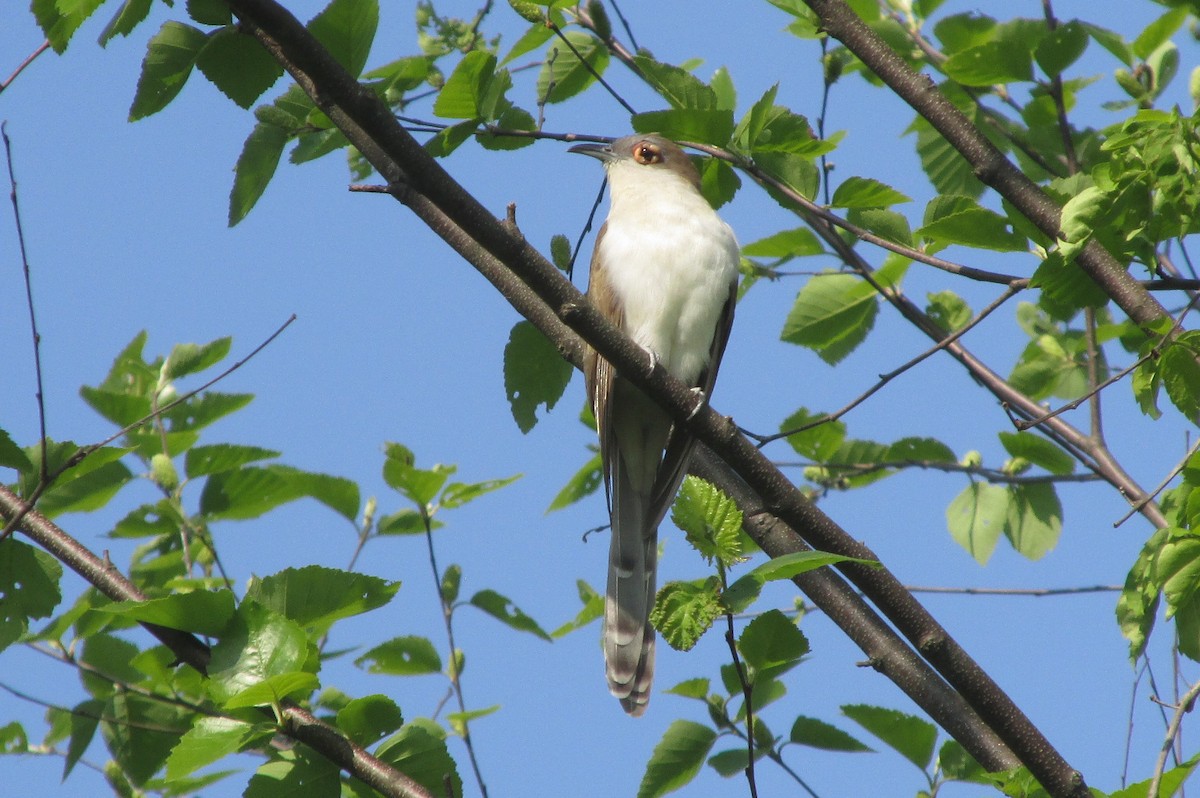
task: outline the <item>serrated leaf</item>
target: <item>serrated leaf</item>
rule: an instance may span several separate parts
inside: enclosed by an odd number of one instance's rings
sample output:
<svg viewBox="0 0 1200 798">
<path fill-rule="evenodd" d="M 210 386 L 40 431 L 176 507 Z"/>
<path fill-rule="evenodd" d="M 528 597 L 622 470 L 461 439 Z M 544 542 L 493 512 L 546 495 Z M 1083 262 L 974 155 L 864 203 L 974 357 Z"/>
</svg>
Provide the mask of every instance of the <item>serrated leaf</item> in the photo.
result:
<svg viewBox="0 0 1200 798">
<path fill-rule="evenodd" d="M 885 208 L 895 204 L 910 202 L 911 198 L 901 192 L 874 179 L 858 177 L 849 177 L 838 186 L 833 195 L 830 206 L 836 208 Z"/>
<path fill-rule="evenodd" d="M 709 561 L 717 561 L 727 568 L 741 559 L 740 533 L 742 524 L 742 514 L 736 503 L 715 486 L 689 474 L 684 480 L 672 508 L 672 520 L 686 535 L 688 541 Z"/>
<path fill-rule="evenodd" d="M 379 22 L 379 8 L 377 0 L 332 0 L 328 6 L 307 25 L 308 30 L 355 79 L 360 75 L 367 61 Z"/>
<path fill-rule="evenodd" d="M 701 178 L 701 193 L 707 202 L 715 209 L 719 209 L 725 204 L 732 200 L 741 186 L 741 180 L 737 173 L 729 163 L 715 158 L 701 160 L 698 168 Z"/>
<path fill-rule="evenodd" d="M 888 241 L 909 247 L 913 246 L 913 234 L 907 219 L 901 214 L 892 210 L 876 208 L 857 209 L 852 208 L 847 215 L 848 221 Z"/>
<path fill-rule="evenodd" d="M 12 439 L 6 431 L 0 428 L 0 467 L 14 468 L 19 471 L 32 471 L 33 464 L 25 453 Z"/>
<path fill-rule="evenodd" d="M 814 198 L 820 183 L 819 174 L 816 167 L 808 158 L 791 152 L 781 151 L 762 151 L 755 154 L 756 165 L 769 175 L 809 200 Z M 785 208 L 792 209 L 797 207 L 795 202 L 771 186 L 766 185 L 768 193 Z"/>
<path fill-rule="evenodd" d="M 69 41 L 77 30 L 91 15 L 102 4 L 103 0 L 34 0 L 30 7 L 46 38 L 56 53 L 63 53 Z"/>
<path fill-rule="evenodd" d="M 779 676 L 794 667 L 809 650 L 808 642 L 796 625 L 778 610 L 770 610 L 761 614 L 749 623 L 738 637 L 737 647 L 745 663 L 750 668 L 749 679 L 752 684 Z"/>
<path fill-rule="evenodd" d="M 787 436 L 787 441 L 798 454 L 818 462 L 827 461 L 837 452 L 844 442 L 846 434 L 846 425 L 840 421 L 827 421 L 797 432 L 793 432 Z M 787 417 L 780 425 L 780 432 L 787 432 L 805 427 L 824 417 L 828 414 L 810 411 L 802 407 Z"/>
<path fill-rule="evenodd" d="M 910 437 L 901 439 L 891 444 L 885 457 L 888 461 L 904 461 L 924 463 L 936 462 L 949 463 L 956 461 L 953 451 L 943 443 L 935 439 L 929 438 Z"/>
<path fill-rule="evenodd" d="M 1062 508 L 1053 484 L 1045 483 L 1012 485 L 1005 532 L 1013 546 L 1020 554 L 1032 560 L 1038 560 L 1055 547 L 1062 530 Z"/>
<path fill-rule="evenodd" d="M 763 583 L 793 578 L 798 575 L 818 568 L 843 562 L 855 562 L 866 566 L 878 567 L 879 563 L 821 551 L 810 550 L 795 552 L 773 558 L 751 570 L 748 575 Z"/>
<path fill-rule="evenodd" d="M 727 144 L 734 131 L 734 119 L 731 111 L 723 109 L 676 108 L 669 110 L 647 112 L 635 114 L 632 119 L 633 130 L 641 133 L 658 133 L 672 140 L 705 143 L 722 146 Z"/>
<path fill-rule="evenodd" d="M 291 137 L 291 131 L 276 125 L 260 123 L 256 125 L 244 144 L 236 165 L 234 183 L 231 191 L 228 223 L 231 228 L 244 219 L 262 195 L 274 174 L 286 143 Z"/>
<path fill-rule="evenodd" d="M 469 52 L 458 64 L 439 92 L 433 107 L 434 114 L 442 118 L 471 120 L 483 117 L 482 100 L 495 73 L 496 59 L 494 55 L 481 50 Z"/>
<path fill-rule="evenodd" d="M 463 795 L 462 782 L 453 759 L 449 754 L 444 740 L 445 732 L 432 721 L 417 718 L 404 725 L 399 732 L 380 744 L 375 753 L 382 760 L 392 765 L 424 787 L 432 795 L 448 794 Z"/>
<path fill-rule="evenodd" d="M 288 568 L 276 574 L 253 581 L 247 591 L 246 597 L 308 629 L 322 635 L 335 621 L 374 610 L 390 602 L 400 587 L 399 581 L 389 581 L 373 576 L 312 565 L 299 568 Z"/>
<path fill-rule="evenodd" d="M 680 788 L 690 782 L 700 770 L 716 739 L 716 732 L 706 726 L 686 720 L 675 720 L 653 750 L 637 794 L 637 798 L 657 798 Z"/>
<path fill-rule="evenodd" d="M 394 638 L 373 648 L 355 660 L 355 665 L 372 673 L 396 675 L 415 675 L 439 673 L 443 667 L 439 654 L 427 638 L 416 636 L 403 636 Z"/>
<path fill-rule="evenodd" d="M 650 85 L 676 109 L 687 109 L 708 110 L 717 109 L 717 97 L 712 88 L 686 70 L 676 66 L 660 62 L 644 54 L 638 54 L 634 60 L 636 66 Z"/>
<path fill-rule="evenodd" d="M 786 258 L 825 254 L 825 249 L 814 233 L 807 226 L 779 232 L 767 237 L 742 246 L 742 254 L 748 257 Z"/>
<path fill-rule="evenodd" d="M 273 676 L 304 670 L 310 656 L 308 636 L 298 624 L 252 601 L 243 601 L 223 635 L 213 647 L 209 670 L 208 688 L 214 700 L 221 702 Z M 315 645 L 313 649 L 315 667 Z"/>
<path fill-rule="evenodd" d="M 222 706 L 227 710 L 231 710 L 261 706 L 274 706 L 292 696 L 306 696 L 319 688 L 319 681 L 315 674 L 304 672 L 290 672 L 271 676 L 236 693 L 225 700 Z"/>
<path fill-rule="evenodd" d="M 1032 61 L 1029 50 L 1000 41 L 990 41 L 952 54 L 942 65 L 943 71 L 952 79 L 964 85 L 981 87 L 1033 80 Z"/>
<path fill-rule="evenodd" d="M 186 593 L 178 593 L 163 597 L 141 601 L 123 601 L 97 607 L 95 611 L 112 614 L 138 621 L 214 637 L 220 634 L 233 616 L 235 609 L 235 598 L 229 590 L 212 591 L 199 590 Z"/>
<path fill-rule="evenodd" d="M 719 595 L 719 584 L 715 577 L 687 582 L 672 581 L 659 590 L 649 619 L 670 646 L 681 651 L 689 651 L 710 627 L 715 619 L 724 612 Z"/>
<path fill-rule="evenodd" d="M 264 738 L 269 739 L 274 732 L 270 724 L 253 724 L 233 717 L 215 716 L 200 716 L 184 734 L 172 750 L 166 761 L 166 775 L 168 779 L 174 781 L 240 750 L 257 739 Z"/>
<path fill-rule="evenodd" d="M 376 694 L 351 700 L 337 712 L 337 727 L 359 745 L 369 747 L 386 735 L 394 732 L 402 726 L 403 718 L 399 706 L 388 696 Z"/>
<path fill-rule="evenodd" d="M 604 598 L 583 580 L 577 580 L 576 584 L 579 597 L 583 606 L 573 619 L 565 623 L 551 632 L 550 636 L 555 640 L 589 624 L 603 616 L 604 608 Z"/>
<path fill-rule="evenodd" d="M 213 32 L 196 57 L 196 65 L 206 77 L 223 93 L 243 109 L 247 109 L 282 76 L 284 70 L 281 64 L 271 56 L 256 38 L 233 27 L 226 27 Z"/>
<path fill-rule="evenodd" d="M 297 746 L 289 750 L 272 752 L 272 758 L 259 766 L 240 798 L 284 798 L 301 795 L 316 798 L 336 798 L 340 790 L 340 774 L 336 764 L 305 746 Z"/>
<path fill-rule="evenodd" d="M 602 76 L 611 58 L 605 45 L 590 34 L 574 30 L 564 32 L 568 44 L 558 38 L 547 47 L 546 58 L 537 80 L 537 98 L 549 103 L 562 102 L 582 92 L 594 82 L 597 74 Z"/>
<path fill-rule="evenodd" d="M 217 444 L 204 446 L 196 446 L 189 449 L 185 457 L 185 474 L 192 479 L 211 474 L 235 470 L 244 465 L 261 460 L 277 458 L 281 452 L 258 447 L 227 444 Z"/>
<path fill-rule="evenodd" d="M 1180 412 L 1193 423 L 1200 423 L 1200 363 L 1197 359 L 1197 349 L 1200 349 L 1200 331 L 1190 331 L 1181 335 L 1163 350 L 1157 366 L 1157 374 L 1171 401 Z"/>
<path fill-rule="evenodd" d="M 523 433 L 528 433 L 537 422 L 537 408 L 543 405 L 548 413 L 563 395 L 573 373 L 571 365 L 564 359 L 550 340 L 529 321 L 523 320 L 513 326 L 504 353 L 504 380 L 506 393 L 514 420 Z"/>
<path fill-rule="evenodd" d="M 1009 222 L 997 213 L 981 207 L 968 197 L 943 196 L 933 199 L 926 208 L 925 222 L 916 234 L 940 245 L 957 244 L 1003 252 L 1014 251 L 1024 251 L 1029 248 L 1025 237 L 1009 229 Z"/>
<path fill-rule="evenodd" d="M 51 556 L 27 544 L 10 537 L 0 542 L 0 651 L 20 638 L 27 631 L 30 619 L 48 618 L 61 600 L 59 584 L 62 576 L 62 568 Z"/>
<path fill-rule="evenodd" d="M 1056 475 L 1064 475 L 1072 473 L 1075 467 L 1075 459 L 1055 443 L 1038 435 L 1027 432 L 999 432 L 999 438 L 1006 451 L 1014 457 L 1022 457 Z"/>
<path fill-rule="evenodd" d="M 874 750 L 852 736 L 837 727 L 820 720 L 799 715 L 793 724 L 789 737 L 790 742 L 824 750 L 850 752 L 869 752 Z"/>
<path fill-rule="evenodd" d="M 128 36 L 134 28 L 148 17 L 153 0 L 126 0 L 102 32 L 97 41 L 103 48 L 115 35 Z M 61 53 L 60 49 L 55 51 Z"/>
<path fill-rule="evenodd" d="M 937 734 L 936 727 L 921 719 L 890 709 L 866 705 L 846 705 L 841 707 L 843 713 L 921 769 L 926 769 L 932 760 Z"/>
<path fill-rule="evenodd" d="M 546 513 L 567 507 L 596 492 L 602 483 L 602 466 L 600 456 L 598 452 L 579 469 L 563 487 L 555 497 L 547 509 Z"/>
<path fill-rule="evenodd" d="M 116 691 L 106 702 L 101 714 L 104 719 L 99 726 L 112 758 L 130 784 L 140 787 L 158 772 L 194 716 L 190 710 L 158 700 L 123 691 Z"/>
<path fill-rule="evenodd" d="M 953 500 L 946 510 L 947 525 L 952 537 L 982 565 L 988 561 L 1002 532 L 1006 527 L 1010 501 L 1010 495 L 1007 489 L 988 483 L 972 482 Z"/>
<path fill-rule="evenodd" d="M 199 53 L 209 39 L 200 29 L 175 21 L 167 21 L 149 42 L 134 98 L 129 114 L 130 121 L 136 121 L 159 111 L 166 107 L 182 89 L 194 66 Z"/>
<path fill-rule="evenodd" d="M 550 643 L 551 638 L 533 619 L 518 608 L 510 599 L 490 589 L 485 589 L 473 595 L 469 603 L 514 629 L 531 633 Z"/>
<path fill-rule="evenodd" d="M 306 497 L 314 498 L 349 520 L 353 521 L 358 512 L 359 496 L 357 485 L 346 479 L 304 471 L 283 465 L 270 465 L 262 467 L 247 466 L 236 470 L 212 474 L 206 481 L 200 497 L 200 513 L 209 519 L 244 520 L 258 517 L 281 505 Z"/>
</svg>

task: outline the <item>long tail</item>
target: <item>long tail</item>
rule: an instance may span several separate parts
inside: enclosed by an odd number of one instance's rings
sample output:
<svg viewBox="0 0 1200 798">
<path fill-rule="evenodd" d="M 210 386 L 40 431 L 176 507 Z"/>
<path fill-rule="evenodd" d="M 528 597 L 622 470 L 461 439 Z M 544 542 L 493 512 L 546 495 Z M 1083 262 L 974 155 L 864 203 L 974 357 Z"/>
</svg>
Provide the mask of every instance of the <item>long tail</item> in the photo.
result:
<svg viewBox="0 0 1200 798">
<path fill-rule="evenodd" d="M 661 513 L 652 504 L 664 445 L 670 430 L 670 420 L 655 406 L 639 394 L 636 399 L 614 408 L 613 423 L 616 446 L 611 458 L 612 528 L 605 612 L 604 647 L 609 689 L 630 715 L 640 715 L 646 710 L 654 669 L 655 630 L 649 620 L 656 594 L 657 526 Z"/>
</svg>

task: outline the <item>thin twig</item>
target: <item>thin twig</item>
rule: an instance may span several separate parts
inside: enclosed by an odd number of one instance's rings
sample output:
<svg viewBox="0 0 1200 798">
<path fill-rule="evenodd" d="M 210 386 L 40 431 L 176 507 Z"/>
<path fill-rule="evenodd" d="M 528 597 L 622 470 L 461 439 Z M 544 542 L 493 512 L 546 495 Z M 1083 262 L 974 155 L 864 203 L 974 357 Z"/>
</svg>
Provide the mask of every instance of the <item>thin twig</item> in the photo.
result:
<svg viewBox="0 0 1200 798">
<path fill-rule="evenodd" d="M 615 0 L 609 0 L 616 14 L 624 29 L 632 47 L 636 51 L 640 49 L 637 43 L 629 23 Z"/>
<path fill-rule="evenodd" d="M 448 672 L 451 686 L 460 712 L 463 716 L 461 721 L 462 737 L 481 795 L 486 798 L 488 794 L 476 756 L 469 729 L 469 725 L 458 665 L 458 649 L 455 643 L 452 618 L 453 614 L 453 605 L 447 600 L 442 587 L 442 575 L 438 568 L 432 534 L 432 518 L 426 506 L 422 505 L 418 508 L 424 525 L 428 554 L 434 582 L 442 612 L 449 647 Z"/>
<path fill-rule="evenodd" d="M 19 205 L 17 185 L 13 163 L 11 142 L 7 130 L 7 122 L 0 122 L 0 137 L 3 141 L 10 186 L 10 196 L 22 265 L 33 352 L 40 440 L 39 482 L 48 481 L 48 445 L 42 367 L 40 353 L 41 338 L 38 328 L 32 291 L 31 273 Z M 0 534 L 0 541 L 5 537 L 7 530 Z"/>
<path fill-rule="evenodd" d="M 1132 503 L 1130 509 L 1114 523 L 1112 527 L 1116 528 L 1120 526 L 1147 503 L 1151 501 L 1166 488 L 1169 483 L 1185 468 L 1192 457 L 1200 448 L 1200 436 L 1184 456 L 1149 494 Z"/>
<path fill-rule="evenodd" d="M 33 52 L 23 60 L 9 77 L 0 84 L 0 92 L 6 90 L 27 67 L 31 65 L 33 61 L 48 49 L 50 48 L 50 41 L 47 39 L 40 44 Z"/>
<path fill-rule="evenodd" d="M 948 347 L 980 323 L 1005 302 L 1025 287 L 1010 285 L 1005 291 L 977 314 L 970 322 L 946 336 L 929 348 L 892 371 L 881 375 L 876 383 L 849 403 L 838 410 L 798 427 L 768 436 L 752 435 L 762 445 L 839 419 L 882 388 L 889 382 L 934 354 Z"/>
<path fill-rule="evenodd" d="M 753 690 L 737 650 L 732 613 L 726 613 L 727 627 L 725 638 L 731 654 L 732 663 L 742 688 L 746 719 L 747 764 L 745 771 L 751 798 L 757 798 L 757 789 L 755 776 Z M 724 572 L 721 579 L 724 581 Z"/>
<path fill-rule="evenodd" d="M 584 240 L 587 235 L 593 228 L 594 220 L 605 192 L 607 185 L 607 178 L 605 177 L 602 181 L 601 185 L 584 227 L 580 233 L 573 249 L 567 272 L 568 279 L 573 281 L 574 267 Z"/>
<path fill-rule="evenodd" d="M 1156 797 L 1159 793 L 1159 788 L 1166 766 L 1167 759 L 1171 753 L 1176 739 L 1179 733 L 1184 714 L 1191 711 L 1197 698 L 1200 694 L 1200 680 L 1190 687 L 1175 707 L 1176 711 L 1172 717 L 1165 736 L 1147 792 L 1147 796 Z"/>
<path fill-rule="evenodd" d="M 582 55 L 566 36 L 558 25 L 551 20 L 547 19 L 546 24 L 577 58 L 580 63 L 615 100 L 631 115 L 636 115 L 637 111 L 624 99 Z"/>
<path fill-rule="evenodd" d="M 907 460 L 889 460 L 867 463 L 824 462 L 806 461 L 773 461 L 778 468 L 819 468 L 837 472 L 847 472 L 851 476 L 859 476 L 884 470 L 914 468 L 952 473 L 961 473 L 981 477 L 988 482 L 1006 484 L 1079 483 L 1101 481 L 1102 477 L 1094 473 L 1066 474 L 1040 474 L 1034 475 L 1012 474 L 998 469 L 967 465 L 951 461 L 905 459 Z"/>
</svg>

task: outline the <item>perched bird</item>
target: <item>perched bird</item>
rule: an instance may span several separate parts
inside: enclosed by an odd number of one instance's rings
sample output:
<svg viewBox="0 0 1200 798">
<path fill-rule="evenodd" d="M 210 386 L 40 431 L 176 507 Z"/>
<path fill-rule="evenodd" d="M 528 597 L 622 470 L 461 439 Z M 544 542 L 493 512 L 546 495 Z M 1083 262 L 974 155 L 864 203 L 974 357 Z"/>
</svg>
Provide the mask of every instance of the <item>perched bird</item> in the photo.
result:
<svg viewBox="0 0 1200 798">
<path fill-rule="evenodd" d="M 610 188 L 610 212 L 598 235 L 591 264 L 588 295 L 597 309 L 641 346 L 673 376 L 709 395 L 728 339 L 734 312 L 740 250 L 732 230 L 714 211 L 700 192 L 701 180 L 695 165 L 678 145 L 658 135 L 632 135 L 607 144 L 580 144 L 568 150 L 600 159 L 606 170 Z M 645 712 L 653 676 L 655 633 L 649 619 L 656 595 L 657 530 L 686 472 L 694 442 L 684 429 L 676 429 L 670 417 L 594 351 L 588 351 L 585 368 L 587 390 L 597 423 L 612 528 L 603 633 L 608 688 L 631 716 Z"/>
</svg>

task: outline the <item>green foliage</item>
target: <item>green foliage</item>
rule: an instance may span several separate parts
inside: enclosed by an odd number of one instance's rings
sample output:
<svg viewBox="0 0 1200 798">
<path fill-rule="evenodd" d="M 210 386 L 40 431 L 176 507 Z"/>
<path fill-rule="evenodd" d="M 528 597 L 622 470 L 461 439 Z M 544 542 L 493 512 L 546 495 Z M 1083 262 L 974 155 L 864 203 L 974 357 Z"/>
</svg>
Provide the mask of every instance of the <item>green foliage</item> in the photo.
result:
<svg viewBox="0 0 1200 798">
<path fill-rule="evenodd" d="M 671 725 L 654 749 L 637 794 L 637 798 L 656 798 L 678 789 L 693 779 L 702 766 L 717 737 L 716 732 L 701 724 L 677 719 Z"/>
<path fill-rule="evenodd" d="M 549 339 L 530 322 L 524 320 L 514 325 L 504 352 L 504 369 L 505 389 L 514 419 L 522 431 L 528 433 L 537 422 L 536 409 L 543 405 L 547 413 L 552 410 L 563 394 L 573 374 L 572 365 L 563 359 Z"/>
</svg>

